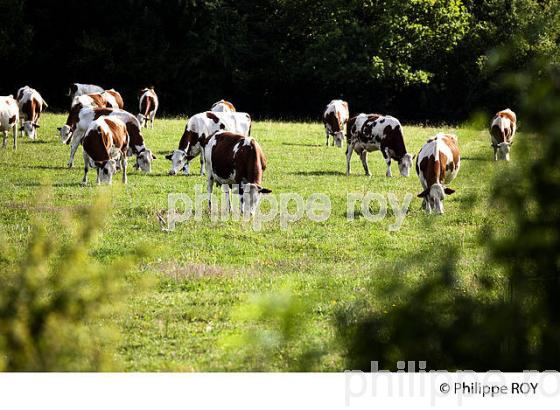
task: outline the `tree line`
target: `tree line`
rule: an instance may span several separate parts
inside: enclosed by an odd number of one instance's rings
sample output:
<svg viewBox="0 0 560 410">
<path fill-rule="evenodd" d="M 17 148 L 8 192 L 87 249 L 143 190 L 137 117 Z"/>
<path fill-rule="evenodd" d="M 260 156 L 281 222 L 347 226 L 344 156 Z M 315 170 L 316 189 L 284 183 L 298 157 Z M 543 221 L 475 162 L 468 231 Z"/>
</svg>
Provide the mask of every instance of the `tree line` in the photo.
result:
<svg viewBox="0 0 560 410">
<path fill-rule="evenodd" d="M 160 97 L 162 111 L 167 114 L 192 113 L 207 109 L 216 100 L 226 98 L 257 118 L 317 119 L 330 99 L 341 98 L 349 101 L 352 114 L 363 111 L 389 113 L 411 120 L 463 120 L 475 109 L 494 111 L 516 104 L 515 96 L 500 88 L 501 75 L 539 54 L 559 62 L 560 19 L 547 19 L 557 6 L 555 0 L 163 0 L 98 0 L 94 2 L 79 0 L 0 0 L 0 15 L 4 16 L 0 34 L 0 56 L 8 73 L 0 87 L 0 95 L 15 93 L 18 87 L 27 84 L 40 90 L 51 107 L 65 111 L 69 102 L 64 93 L 71 82 L 92 83 L 121 91 L 130 110 L 136 109 L 136 90 L 153 84 Z M 505 47 L 512 56 L 507 67 L 493 65 L 494 51 Z M 530 38 L 518 34 L 528 27 L 539 27 Z"/>
</svg>

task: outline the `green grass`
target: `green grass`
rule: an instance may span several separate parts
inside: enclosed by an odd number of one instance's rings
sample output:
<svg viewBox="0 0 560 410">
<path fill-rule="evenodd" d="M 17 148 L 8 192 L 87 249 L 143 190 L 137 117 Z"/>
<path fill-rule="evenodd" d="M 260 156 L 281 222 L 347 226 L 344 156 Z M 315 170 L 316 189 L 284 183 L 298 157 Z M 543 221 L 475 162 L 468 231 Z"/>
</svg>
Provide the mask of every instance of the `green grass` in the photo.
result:
<svg viewBox="0 0 560 410">
<path fill-rule="evenodd" d="M 344 365 L 333 339 L 332 313 L 339 306 L 367 295 L 371 287 L 382 286 L 389 278 L 383 275 L 383 266 L 392 267 L 400 258 L 441 243 L 460 246 L 459 286 L 472 291 L 474 277 L 484 264 L 484 255 L 480 250 L 480 229 L 489 224 L 506 223 L 488 207 L 491 183 L 497 172 L 508 164 L 493 162 L 487 131 L 464 128 L 426 128 L 404 124 L 408 152 L 417 153 L 427 138 L 443 130 L 457 133 L 463 158 L 460 173 L 451 185 L 457 192 L 445 201 L 445 215 L 437 217 L 425 215 L 416 196 L 422 190 L 413 169 L 409 178 L 398 177 L 398 168 L 393 163 L 393 178 L 385 178 L 385 164 L 379 152 L 368 155 L 372 178 L 365 177 L 359 158 L 353 155 L 351 176 L 346 178 L 344 150 L 326 146 L 322 124 L 258 122 L 253 125 L 252 134 L 260 143 L 269 160 L 263 185 L 272 189 L 274 194 L 296 192 L 307 198 L 314 192 L 326 193 L 332 200 L 332 215 L 326 222 L 317 223 L 304 219 L 282 230 L 278 220 L 266 223 L 260 232 L 253 231 L 251 223 L 230 221 L 211 222 L 207 216 L 200 222 L 191 221 L 180 224 L 174 232 L 162 232 L 156 216 L 157 211 L 166 212 L 168 192 L 183 192 L 193 196 L 195 185 L 206 186 L 206 178 L 198 175 L 198 158 L 191 167 L 191 176 L 166 176 L 170 164 L 163 156 L 176 148 L 185 124 L 185 119 L 156 120 L 155 129 L 145 131 L 146 144 L 158 157 L 149 176 L 130 169 L 128 185 L 123 187 L 118 176 L 109 190 L 102 190 L 94 184 L 94 173 L 90 173 L 90 186 L 79 186 L 83 174 L 81 148 L 77 152 L 74 170 L 65 168 L 70 149 L 60 143 L 56 130 L 64 121 L 64 116 L 48 114 L 43 116 L 38 141 L 20 139 L 18 150 L 0 149 L 0 217 L 1 229 L 10 242 L 19 248 L 27 241 L 31 219 L 38 214 L 53 224 L 48 229 L 57 230 L 56 220 L 61 210 L 89 204 L 99 192 L 112 196 L 112 209 L 104 230 L 91 254 L 105 263 L 142 243 L 149 243 L 155 252 L 138 267 L 137 275 L 155 278 L 157 285 L 151 292 L 139 294 L 129 300 L 127 312 L 115 318 L 124 335 L 118 353 L 127 370 L 218 370 L 245 369 L 244 364 L 232 361 L 222 343 L 226 337 L 244 331 L 245 323 L 232 319 L 232 312 L 252 295 L 271 293 L 287 288 L 297 297 L 305 301 L 311 313 L 307 332 L 327 352 L 317 370 L 342 370 Z M 359 217 L 356 221 L 346 221 L 346 193 L 367 191 L 385 194 L 395 192 L 400 200 L 409 192 L 415 195 L 400 231 L 390 232 L 387 227 L 396 220 L 392 215 L 375 224 Z M 403 274 L 401 280 L 414 283 L 431 274 L 428 267 Z M 283 369 L 282 356 L 271 357 L 271 368 Z M 35 200 L 43 185 L 52 186 L 49 196 Z"/>
</svg>

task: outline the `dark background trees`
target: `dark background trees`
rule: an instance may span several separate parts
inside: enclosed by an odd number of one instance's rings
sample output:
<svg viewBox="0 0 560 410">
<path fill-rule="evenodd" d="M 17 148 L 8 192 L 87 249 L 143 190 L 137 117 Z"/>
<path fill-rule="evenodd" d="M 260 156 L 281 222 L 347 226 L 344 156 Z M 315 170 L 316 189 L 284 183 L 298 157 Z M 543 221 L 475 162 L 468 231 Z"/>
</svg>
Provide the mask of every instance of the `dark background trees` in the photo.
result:
<svg viewBox="0 0 560 410">
<path fill-rule="evenodd" d="M 135 107 L 136 89 L 154 84 L 160 96 L 163 112 L 170 114 L 199 112 L 219 98 L 232 99 L 239 108 L 259 117 L 282 118 L 317 118 L 328 100 L 340 97 L 349 101 L 352 113 L 363 111 L 389 112 L 406 119 L 459 120 L 466 118 L 475 107 L 492 111 L 516 104 L 512 97 L 494 86 L 500 74 L 500 67 L 488 72 L 489 49 L 507 44 L 516 56 L 512 61 L 521 67 L 526 59 L 536 52 L 558 57 L 559 20 L 534 33 L 532 42 L 518 40 L 517 32 L 555 7 L 555 0 L 365 0 L 117 0 L 0 0 L 0 14 L 4 20 L 0 32 L 0 54 L 6 74 L 0 88 L 0 95 L 15 93 L 18 87 L 27 84 L 39 89 L 53 108 L 66 109 L 69 100 L 63 95 L 71 82 L 93 83 L 121 90 L 129 107 Z"/>
</svg>

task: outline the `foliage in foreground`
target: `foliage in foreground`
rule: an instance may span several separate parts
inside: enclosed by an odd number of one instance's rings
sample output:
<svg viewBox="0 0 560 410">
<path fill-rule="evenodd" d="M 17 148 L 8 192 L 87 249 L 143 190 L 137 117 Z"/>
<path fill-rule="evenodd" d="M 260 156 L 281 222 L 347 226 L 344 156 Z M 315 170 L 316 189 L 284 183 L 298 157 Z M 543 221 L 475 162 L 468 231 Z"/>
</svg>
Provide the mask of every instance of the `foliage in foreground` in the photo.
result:
<svg viewBox="0 0 560 410">
<path fill-rule="evenodd" d="M 58 227 L 53 230 L 44 222 L 36 221 L 32 227 L 26 251 L 18 264 L 3 263 L 4 270 L 0 275 L 1 284 L 0 291 L 0 371 L 96 371 L 117 369 L 118 365 L 114 360 L 114 347 L 118 338 L 118 332 L 106 322 L 118 311 L 126 295 L 123 275 L 130 266 L 131 258 L 122 258 L 109 265 L 102 265 L 89 255 L 103 224 L 104 216 L 109 208 L 105 201 L 98 200 L 93 206 L 79 210 L 74 215 L 65 215 L 61 220 L 62 232 Z"/>
</svg>

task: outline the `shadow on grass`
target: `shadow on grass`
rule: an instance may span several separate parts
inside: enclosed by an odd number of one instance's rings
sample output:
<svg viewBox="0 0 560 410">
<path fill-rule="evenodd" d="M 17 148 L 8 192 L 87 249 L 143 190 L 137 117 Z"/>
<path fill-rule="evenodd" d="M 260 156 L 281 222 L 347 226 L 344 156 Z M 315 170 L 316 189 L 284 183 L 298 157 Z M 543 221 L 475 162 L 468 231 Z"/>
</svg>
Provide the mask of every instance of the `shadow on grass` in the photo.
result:
<svg viewBox="0 0 560 410">
<path fill-rule="evenodd" d="M 331 176 L 335 175 L 346 176 L 346 173 L 341 171 L 296 171 L 298 172 L 293 172 L 289 173 L 290 175 L 309 176 Z"/>
<path fill-rule="evenodd" d="M 307 144 L 295 143 L 283 142 L 282 145 L 287 146 L 295 146 L 312 147 L 320 147 L 324 145 L 320 144 Z"/>
<path fill-rule="evenodd" d="M 480 156 L 474 157 L 466 156 L 462 156 L 461 159 L 461 161 L 477 161 L 488 162 L 492 159 L 489 157 L 478 157 Z"/>
<path fill-rule="evenodd" d="M 25 168 L 37 169 L 52 170 L 59 170 L 68 169 L 68 167 L 67 166 L 47 165 L 32 165 L 28 166 L 25 166 Z"/>
</svg>

